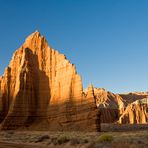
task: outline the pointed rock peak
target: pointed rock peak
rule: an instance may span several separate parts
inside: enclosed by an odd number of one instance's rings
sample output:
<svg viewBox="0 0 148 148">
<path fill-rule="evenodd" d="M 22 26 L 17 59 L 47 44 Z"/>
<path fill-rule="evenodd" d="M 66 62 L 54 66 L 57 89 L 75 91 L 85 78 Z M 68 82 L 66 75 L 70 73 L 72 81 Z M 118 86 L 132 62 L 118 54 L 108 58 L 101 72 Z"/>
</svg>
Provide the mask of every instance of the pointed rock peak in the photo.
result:
<svg viewBox="0 0 148 148">
<path fill-rule="evenodd" d="M 93 91 L 94 88 L 92 83 L 90 83 L 88 87 L 88 89 L 92 89 Z"/>
<path fill-rule="evenodd" d="M 36 31 L 32 33 L 32 34 L 27 37 L 26 41 L 36 37 L 36 38 L 43 37 L 37 29 Z"/>
<path fill-rule="evenodd" d="M 36 35 L 41 36 L 40 32 L 37 30 L 33 33 L 32 34 L 32 35 Z"/>
<path fill-rule="evenodd" d="M 35 31 L 35 32 L 31 34 L 31 35 L 27 37 L 23 46 L 24 48 L 28 48 L 32 50 L 33 51 L 35 51 L 39 49 L 46 49 L 44 48 L 49 46 L 47 41 L 44 36 L 41 35 L 39 31 Z"/>
<path fill-rule="evenodd" d="M 37 29 L 34 33 L 40 33 Z"/>
<path fill-rule="evenodd" d="M 92 82 L 88 87 L 87 98 L 93 98 L 94 96 L 94 88 L 92 84 Z"/>
</svg>

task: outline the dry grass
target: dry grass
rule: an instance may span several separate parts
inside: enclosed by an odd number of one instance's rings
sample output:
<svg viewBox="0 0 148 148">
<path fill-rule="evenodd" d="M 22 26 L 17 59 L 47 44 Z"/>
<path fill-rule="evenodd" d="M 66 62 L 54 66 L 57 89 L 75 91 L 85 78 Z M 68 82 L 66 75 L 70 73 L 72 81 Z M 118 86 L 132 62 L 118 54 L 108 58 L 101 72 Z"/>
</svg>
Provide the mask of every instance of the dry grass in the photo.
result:
<svg viewBox="0 0 148 148">
<path fill-rule="evenodd" d="M 10 132 L 4 131 L 0 131 L 0 141 L 14 142 L 19 143 L 23 143 L 27 144 L 28 143 L 37 145 L 41 145 L 44 147 L 65 147 L 63 148 L 70 147 L 81 147 L 79 146 L 86 148 L 104 148 L 102 147 L 111 148 L 144 148 L 148 147 L 148 130 L 143 130 L 141 131 L 137 131 L 117 132 L 99 132 L 101 133 L 92 132 L 88 133 L 84 132 L 51 132 L 43 131 L 45 132 L 33 131 L 8 131 Z"/>
</svg>

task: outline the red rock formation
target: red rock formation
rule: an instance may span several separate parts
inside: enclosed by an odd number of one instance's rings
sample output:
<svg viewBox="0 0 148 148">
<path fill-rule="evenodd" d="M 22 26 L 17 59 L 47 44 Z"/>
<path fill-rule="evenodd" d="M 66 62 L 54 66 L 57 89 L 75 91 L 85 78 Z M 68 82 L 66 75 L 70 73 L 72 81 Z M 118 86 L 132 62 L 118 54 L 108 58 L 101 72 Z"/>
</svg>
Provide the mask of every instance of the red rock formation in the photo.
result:
<svg viewBox="0 0 148 148">
<path fill-rule="evenodd" d="M 119 119 L 119 123 L 125 124 L 126 123 L 134 124 L 137 123 L 148 123 L 148 98 L 144 98 L 146 99 L 136 100 L 136 101 L 132 103 L 127 106 L 125 111 L 123 113 Z"/>
<path fill-rule="evenodd" d="M 102 115 L 101 116 L 101 123 L 110 123 L 114 122 L 125 123 L 132 123 L 130 124 L 137 123 L 139 124 L 148 123 L 148 101 L 143 101 L 142 102 L 143 98 L 148 97 L 148 93 L 146 92 L 139 92 L 124 94 L 114 94 L 105 90 L 105 89 L 95 88 L 94 91 L 94 97 L 95 95 L 97 105 Z M 138 102 L 140 103 L 137 103 Z M 145 103 L 142 103 L 143 102 Z"/>
<path fill-rule="evenodd" d="M 10 96 L 9 98 L 10 94 L 10 84 L 9 86 L 10 82 L 10 75 L 11 69 L 8 67 L 5 69 L 4 76 L 1 77 L 0 85 L 1 83 L 0 90 L 0 122 L 2 122 L 6 115 L 7 115 L 9 107 L 9 102 L 12 100 L 9 100 Z"/>
<path fill-rule="evenodd" d="M 100 123 L 99 118 L 97 114 L 97 109 L 94 98 L 93 96 L 89 95 L 89 96 L 86 97 L 82 96 L 82 90 L 81 88 L 81 93 L 75 93 L 78 95 L 74 96 L 73 95 L 64 101 L 62 98 L 60 103 L 56 99 L 56 103 L 52 102 L 52 106 L 50 103 L 49 112 L 49 126 L 51 127 L 53 127 L 49 129 L 52 130 L 58 129 L 59 131 L 68 130 L 75 130 L 80 131 L 78 130 L 89 131 L 99 131 L 100 129 Z M 92 90 L 90 86 L 89 89 L 90 94 L 92 93 Z M 78 81 L 79 83 L 81 82 L 79 81 Z M 78 89 L 79 87 L 76 89 Z M 78 87 L 78 84 L 77 85 Z"/>
<path fill-rule="evenodd" d="M 111 123 L 117 121 L 118 121 L 120 114 L 120 112 L 123 108 L 124 110 L 125 102 L 119 95 L 115 94 L 112 93 L 105 90 L 106 89 L 98 88 L 93 88 L 93 94 L 95 101 L 96 99 L 96 104 L 100 113 L 101 113 L 101 123 Z M 87 94 L 88 92 L 88 90 L 85 90 L 84 93 Z"/>
<path fill-rule="evenodd" d="M 69 62 L 64 55 L 55 50 L 50 47 L 45 39 L 39 32 L 35 32 L 27 38 L 25 42 L 14 54 L 9 66 L 6 70 L 0 81 L 0 93 L 1 91 L 0 102 L 2 110 L 1 112 L 2 116 L 1 122 L 3 121 L 2 125 L 2 129 L 14 129 L 24 126 L 32 128 L 36 126 L 36 128 L 40 129 L 45 128 L 51 130 L 85 130 L 94 131 L 98 130 L 97 119 L 97 115 L 95 102 L 94 98 L 88 97 L 86 98 L 83 96 L 82 89 L 83 91 L 81 77 L 76 73 L 76 69 L 74 65 Z"/>
<path fill-rule="evenodd" d="M 98 88 L 94 88 L 94 95 L 96 99 L 97 106 L 101 108 L 102 107 L 117 109 L 125 108 L 124 107 L 126 102 L 124 101 L 122 97 L 121 97 L 117 94 L 115 94 L 105 90 L 106 89 Z"/>
</svg>

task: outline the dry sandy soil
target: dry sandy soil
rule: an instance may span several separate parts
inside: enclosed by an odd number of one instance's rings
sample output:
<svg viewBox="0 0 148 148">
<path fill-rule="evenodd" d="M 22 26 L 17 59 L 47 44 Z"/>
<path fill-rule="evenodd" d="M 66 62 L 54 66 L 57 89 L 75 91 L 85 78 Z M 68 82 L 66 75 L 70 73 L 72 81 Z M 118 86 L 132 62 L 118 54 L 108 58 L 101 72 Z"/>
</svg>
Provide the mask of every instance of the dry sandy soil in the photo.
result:
<svg viewBox="0 0 148 148">
<path fill-rule="evenodd" d="M 102 125 L 103 132 L 95 133 L 97 132 L 88 132 L 90 133 L 84 132 L 60 132 L 38 131 L 0 131 L 0 148 L 30 148 L 34 147 L 39 148 L 52 148 L 54 147 L 61 148 L 61 147 L 66 148 L 72 147 L 73 148 L 148 148 L 148 125 L 133 125 L 135 126 L 126 125 L 122 126 L 112 125 L 112 127 L 106 124 L 107 125 Z"/>
</svg>

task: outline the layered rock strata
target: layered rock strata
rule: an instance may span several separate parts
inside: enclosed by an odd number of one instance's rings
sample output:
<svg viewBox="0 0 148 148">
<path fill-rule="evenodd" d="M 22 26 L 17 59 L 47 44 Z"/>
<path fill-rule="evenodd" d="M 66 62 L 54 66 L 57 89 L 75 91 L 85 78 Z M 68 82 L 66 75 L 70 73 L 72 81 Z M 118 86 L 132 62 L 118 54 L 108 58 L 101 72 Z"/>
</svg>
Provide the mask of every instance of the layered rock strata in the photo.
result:
<svg viewBox="0 0 148 148">
<path fill-rule="evenodd" d="M 93 88 L 94 90 L 94 99 L 96 100 L 96 104 L 98 109 L 101 114 L 101 123 L 112 123 L 118 121 L 120 115 L 122 110 L 124 110 L 125 104 L 125 102 L 119 95 L 111 93 L 112 92 L 109 92 L 102 88 Z M 86 94 L 87 94 L 88 90 L 87 89 L 83 92 Z"/>
<path fill-rule="evenodd" d="M 0 100 L 2 129 L 15 129 L 21 127 L 35 127 L 40 129 L 45 128 L 51 130 L 75 130 L 94 131 L 99 130 L 98 122 L 98 118 L 97 114 L 95 101 L 93 97 L 87 97 L 83 96 L 83 91 L 81 77 L 77 74 L 75 66 L 68 61 L 64 55 L 53 49 L 49 46 L 45 38 L 37 31 L 26 39 L 25 43 L 15 52 L 11 61 L 0 80 Z"/>
<path fill-rule="evenodd" d="M 138 123 L 143 124 L 148 123 L 148 98 L 144 98 L 144 99 L 137 100 L 134 102 L 128 105 L 123 113 L 120 117 L 119 119 L 119 123 L 126 124 L 124 123 L 137 124 L 137 123 L 140 124 Z"/>
</svg>

